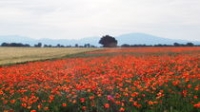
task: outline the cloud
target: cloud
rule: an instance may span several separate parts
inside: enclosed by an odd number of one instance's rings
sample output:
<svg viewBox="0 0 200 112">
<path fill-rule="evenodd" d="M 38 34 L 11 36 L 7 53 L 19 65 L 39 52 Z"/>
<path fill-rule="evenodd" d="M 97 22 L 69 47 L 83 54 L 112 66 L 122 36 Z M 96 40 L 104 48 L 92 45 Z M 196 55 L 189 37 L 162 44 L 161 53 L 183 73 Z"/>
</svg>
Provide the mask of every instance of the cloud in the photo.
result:
<svg viewBox="0 0 200 112">
<path fill-rule="evenodd" d="M 116 36 L 124 33 L 135 32 L 142 32 L 170 38 L 177 38 L 188 39 L 189 34 L 193 36 L 192 40 L 193 39 L 200 40 L 198 37 L 200 28 L 199 29 L 200 24 L 199 19 L 200 21 L 200 7 L 200 1 L 196 0 L 161 0 L 163 1 L 157 0 L 91 0 L 58 0 L 54 1 L 44 0 L 0 0 L 0 34 L 6 35 L 13 34 L 23 35 L 35 38 L 78 38 L 92 36 L 101 36 L 106 34 L 110 34 Z"/>
</svg>

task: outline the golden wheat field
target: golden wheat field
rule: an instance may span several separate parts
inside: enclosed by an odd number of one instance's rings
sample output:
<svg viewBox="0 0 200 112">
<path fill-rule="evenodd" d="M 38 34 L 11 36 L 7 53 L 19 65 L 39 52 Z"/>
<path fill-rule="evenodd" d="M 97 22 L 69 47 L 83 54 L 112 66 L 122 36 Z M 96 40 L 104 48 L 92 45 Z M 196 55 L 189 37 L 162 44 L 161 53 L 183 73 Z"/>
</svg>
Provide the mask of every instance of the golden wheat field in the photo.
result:
<svg viewBox="0 0 200 112">
<path fill-rule="evenodd" d="M 21 63 L 31 61 L 43 60 L 48 59 L 60 58 L 64 56 L 66 56 L 72 54 L 84 52 L 90 51 L 97 50 L 97 48 L 28 48 L 22 47 L 18 48 L 12 47 L 0 47 L 0 65 L 6 65 L 10 64 Z"/>
</svg>

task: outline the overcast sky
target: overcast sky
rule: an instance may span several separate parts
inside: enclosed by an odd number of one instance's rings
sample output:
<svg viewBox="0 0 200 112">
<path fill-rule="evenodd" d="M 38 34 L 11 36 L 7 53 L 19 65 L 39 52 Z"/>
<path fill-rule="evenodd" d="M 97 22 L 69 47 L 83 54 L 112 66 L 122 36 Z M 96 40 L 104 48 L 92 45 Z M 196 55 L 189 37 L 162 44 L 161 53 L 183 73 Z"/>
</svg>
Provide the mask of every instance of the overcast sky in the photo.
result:
<svg viewBox="0 0 200 112">
<path fill-rule="evenodd" d="M 108 34 L 112 36 L 118 36 L 122 34 L 128 33 L 132 33 L 137 32 L 150 34 L 167 38 L 179 39 L 192 40 L 200 40 L 200 0 L 0 0 L 0 35 L 16 35 L 25 36 L 38 39 L 41 38 L 55 38 L 78 39 L 86 37 L 101 36 Z"/>
</svg>

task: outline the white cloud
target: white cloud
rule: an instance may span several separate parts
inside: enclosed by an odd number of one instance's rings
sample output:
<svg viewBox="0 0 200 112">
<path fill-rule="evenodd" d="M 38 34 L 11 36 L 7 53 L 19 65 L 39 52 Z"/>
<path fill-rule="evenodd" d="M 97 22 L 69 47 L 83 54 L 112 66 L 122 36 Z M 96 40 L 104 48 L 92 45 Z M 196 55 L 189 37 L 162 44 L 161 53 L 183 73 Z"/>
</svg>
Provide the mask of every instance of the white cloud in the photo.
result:
<svg viewBox="0 0 200 112">
<path fill-rule="evenodd" d="M 200 21 L 200 1 L 198 0 L 153 0 L 99 0 L 53 0 L 0 0 L 0 35 L 16 35 L 28 36 L 34 38 L 79 38 L 91 36 L 101 36 L 107 34 L 116 36 L 124 33 L 137 32 L 142 32 L 169 38 L 176 38 L 187 39 L 200 40 L 199 36 L 200 24 L 199 19 Z M 189 39 L 188 36 L 192 36 Z"/>
</svg>

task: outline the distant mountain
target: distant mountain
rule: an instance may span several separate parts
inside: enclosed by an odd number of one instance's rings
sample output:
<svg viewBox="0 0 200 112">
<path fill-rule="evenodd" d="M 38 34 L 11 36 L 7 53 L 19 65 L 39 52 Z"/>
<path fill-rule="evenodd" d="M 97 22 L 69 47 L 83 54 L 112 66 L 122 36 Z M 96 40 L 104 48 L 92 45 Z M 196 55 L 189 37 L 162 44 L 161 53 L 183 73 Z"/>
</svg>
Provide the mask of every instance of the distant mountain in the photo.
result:
<svg viewBox="0 0 200 112">
<path fill-rule="evenodd" d="M 178 43 L 185 44 L 189 42 L 191 42 L 195 44 L 200 44 L 200 42 L 190 41 L 183 40 L 173 39 L 164 38 L 160 37 L 147 34 L 143 33 L 129 33 L 131 34 L 127 34 L 121 35 L 115 38 L 118 40 L 118 44 L 120 45 L 125 44 L 144 44 L 148 45 L 163 44 L 172 45 L 176 42 Z"/>
<path fill-rule="evenodd" d="M 27 43 L 32 43 L 30 42 L 34 41 L 34 39 L 27 37 L 15 35 L 9 35 L 7 36 L 0 36 L 0 43 L 4 42 L 13 43 L 11 42 L 20 43 L 20 42 Z"/>
<path fill-rule="evenodd" d="M 92 45 L 99 46 L 101 45 L 98 44 L 99 38 L 97 37 L 92 37 L 88 38 L 85 38 L 77 40 L 73 39 L 43 39 L 37 40 L 45 44 L 50 45 L 48 44 L 54 45 L 54 46 L 58 44 L 65 45 L 65 46 L 70 45 L 74 46 L 76 44 L 81 45 L 88 44 L 88 43 Z"/>
<path fill-rule="evenodd" d="M 79 45 L 84 44 L 82 45 L 86 44 L 82 42 L 94 43 L 94 42 L 90 40 L 92 39 L 86 39 L 76 40 L 70 39 L 72 40 L 64 39 L 50 39 L 46 38 L 42 39 L 33 39 L 28 37 L 18 36 L 12 35 L 10 36 L 0 36 L 0 44 L 4 42 L 9 43 L 25 43 L 29 44 L 33 46 L 33 45 L 39 43 L 37 42 L 41 42 L 43 44 L 51 45 L 56 46 L 57 44 L 64 45 L 70 45 L 74 46 L 76 44 L 81 44 Z"/>
<path fill-rule="evenodd" d="M 93 37 L 85 38 L 77 40 L 73 39 L 50 39 L 46 38 L 40 39 L 33 39 L 28 37 L 18 36 L 12 35 L 10 36 L 0 36 L 0 44 L 4 43 L 2 42 L 11 43 L 22 43 L 26 44 L 25 43 L 30 45 L 32 46 L 38 43 L 39 42 L 41 42 L 44 46 L 44 44 L 49 45 L 56 46 L 58 44 L 66 46 L 70 45 L 73 46 L 76 44 L 84 46 L 82 45 L 90 43 L 89 44 L 91 45 L 100 46 L 100 44 L 98 44 L 98 42 L 100 38 L 101 37 Z"/>
<path fill-rule="evenodd" d="M 58 44 L 66 46 L 69 45 L 74 46 L 75 44 L 82 45 L 89 43 L 91 45 L 100 46 L 100 44 L 98 43 L 101 37 L 93 37 L 85 38 L 77 40 L 73 39 L 69 40 L 70 39 L 39 39 L 39 40 L 26 37 L 20 36 L 0 36 L 0 44 L 4 42 L 10 43 L 13 42 L 24 43 L 29 44 L 32 46 L 37 43 L 40 42 L 44 45 L 44 44 L 56 46 Z M 200 45 L 200 42 L 198 41 L 191 41 L 181 40 L 169 39 L 160 37 L 147 34 L 141 33 L 128 33 L 130 34 L 125 34 L 115 37 L 118 41 L 118 45 L 127 44 L 133 45 L 134 44 L 144 44 L 148 45 L 163 44 L 173 45 L 176 42 L 181 44 L 185 44 L 189 42 L 191 42 L 195 44 L 196 45 Z"/>
</svg>

